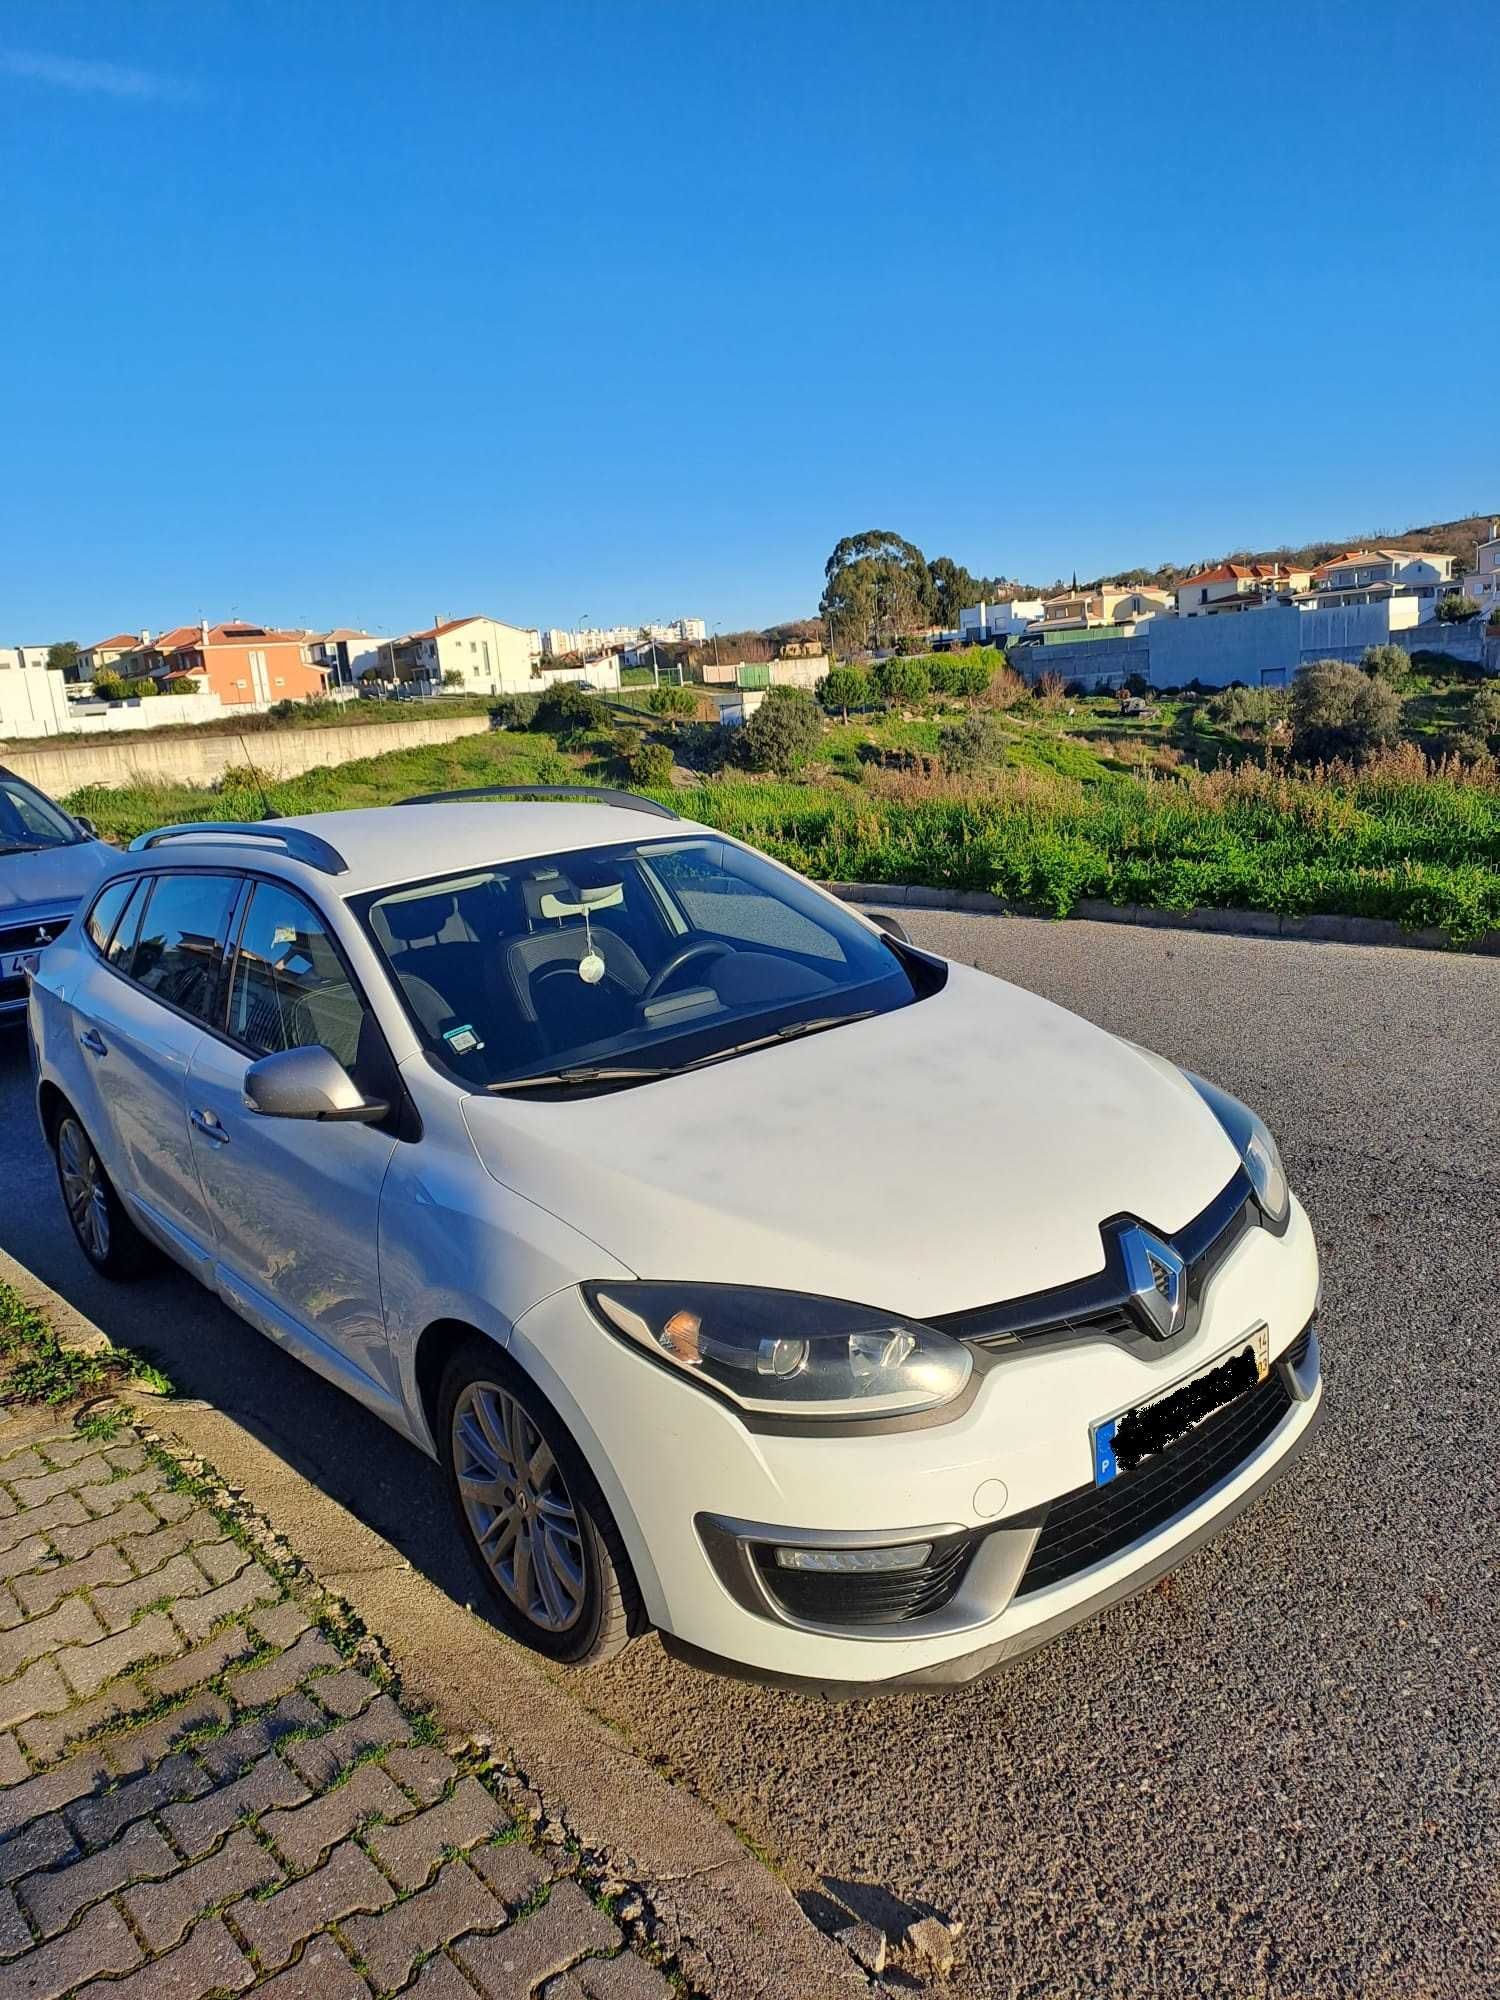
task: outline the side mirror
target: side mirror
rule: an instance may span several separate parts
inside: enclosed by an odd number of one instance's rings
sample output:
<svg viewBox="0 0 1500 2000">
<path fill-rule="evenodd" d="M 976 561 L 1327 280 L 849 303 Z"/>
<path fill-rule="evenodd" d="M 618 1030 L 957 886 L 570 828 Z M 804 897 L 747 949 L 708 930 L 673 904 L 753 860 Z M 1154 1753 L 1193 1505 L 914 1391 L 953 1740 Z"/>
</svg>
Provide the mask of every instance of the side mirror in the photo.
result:
<svg viewBox="0 0 1500 2000">
<path fill-rule="evenodd" d="M 75 823 L 85 836 L 94 839 L 99 838 L 96 824 L 90 818 L 80 815 L 73 815 Z"/>
<path fill-rule="evenodd" d="M 904 943 L 911 943 L 908 931 L 900 919 L 889 912 L 877 911 L 866 911 L 868 918 L 889 935 Z"/>
<path fill-rule="evenodd" d="M 248 1108 L 264 1116 L 306 1120 L 371 1123 L 386 1117 L 388 1104 L 364 1098 L 346 1070 L 328 1050 L 316 1045 L 282 1050 L 261 1058 L 249 1066 L 244 1077 L 244 1098 Z"/>
</svg>

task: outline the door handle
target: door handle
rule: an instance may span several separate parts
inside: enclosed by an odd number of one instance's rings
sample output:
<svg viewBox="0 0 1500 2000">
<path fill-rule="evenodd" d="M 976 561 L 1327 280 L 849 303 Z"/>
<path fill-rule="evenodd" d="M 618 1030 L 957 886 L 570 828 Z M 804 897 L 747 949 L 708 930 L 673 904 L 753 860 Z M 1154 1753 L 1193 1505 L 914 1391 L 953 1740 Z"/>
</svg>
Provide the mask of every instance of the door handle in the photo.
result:
<svg viewBox="0 0 1500 2000">
<path fill-rule="evenodd" d="M 80 1045 L 87 1051 L 98 1058 L 107 1054 L 107 1047 L 97 1030 L 90 1028 L 79 1036 Z"/>
<path fill-rule="evenodd" d="M 219 1144 L 229 1144 L 230 1135 L 213 1111 L 202 1109 L 192 1109 L 189 1114 L 192 1127 L 205 1137 Z"/>
</svg>

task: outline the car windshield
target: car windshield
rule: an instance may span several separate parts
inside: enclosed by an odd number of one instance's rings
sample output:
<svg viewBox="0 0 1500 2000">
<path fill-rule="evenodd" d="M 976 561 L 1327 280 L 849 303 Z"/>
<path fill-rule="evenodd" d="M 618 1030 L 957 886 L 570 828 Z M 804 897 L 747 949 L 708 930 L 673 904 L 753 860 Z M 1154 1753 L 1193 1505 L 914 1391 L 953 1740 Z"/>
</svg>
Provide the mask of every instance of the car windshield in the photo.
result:
<svg viewBox="0 0 1500 2000">
<path fill-rule="evenodd" d="M 11 774 L 0 774 L 0 853 L 76 844 L 81 837 L 78 827 L 42 794 Z"/>
<path fill-rule="evenodd" d="M 875 936 L 854 916 L 755 854 L 710 835 L 570 851 L 423 881 L 352 899 L 430 1051 L 471 1086 L 483 1089 L 562 1091 L 636 1082 L 796 1034 L 817 1032 L 910 1003 L 941 981 L 941 970 Z"/>
</svg>

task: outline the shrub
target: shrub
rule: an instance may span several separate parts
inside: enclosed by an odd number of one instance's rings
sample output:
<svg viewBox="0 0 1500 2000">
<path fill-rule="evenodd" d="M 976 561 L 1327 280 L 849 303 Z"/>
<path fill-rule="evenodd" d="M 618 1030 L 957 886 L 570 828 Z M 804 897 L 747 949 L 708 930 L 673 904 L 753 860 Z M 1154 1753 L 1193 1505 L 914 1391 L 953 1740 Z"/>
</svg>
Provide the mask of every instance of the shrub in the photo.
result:
<svg viewBox="0 0 1500 2000">
<path fill-rule="evenodd" d="M 956 774 L 972 772 L 1002 763 L 1012 737 L 995 712 L 982 710 L 967 716 L 962 722 L 943 728 L 939 744 L 939 754 L 943 768 Z"/>
<path fill-rule="evenodd" d="M 652 713 L 662 716 L 691 716 L 696 712 L 697 698 L 690 688 L 679 685 L 665 684 L 651 688 L 647 698 L 647 705 Z"/>
<path fill-rule="evenodd" d="M 1299 672 L 1291 691 L 1290 708 L 1294 754 L 1303 762 L 1321 762 L 1344 757 L 1357 762 L 1398 737 L 1402 711 L 1401 698 L 1393 688 L 1347 663 L 1329 660 L 1314 663 Z"/>
<path fill-rule="evenodd" d="M 802 689 L 777 688 L 770 690 L 761 705 L 741 728 L 740 752 L 749 769 L 789 775 L 804 761 L 821 735 L 822 721 L 818 710 Z"/>
<path fill-rule="evenodd" d="M 459 669 L 448 669 L 443 672 L 441 679 L 441 685 L 446 688 L 462 689 L 466 685 L 465 674 Z"/>
<path fill-rule="evenodd" d="M 1478 688 L 1471 699 L 1467 721 L 1468 729 L 1486 742 L 1491 749 L 1500 754 L 1500 682 L 1490 682 Z"/>
<path fill-rule="evenodd" d="M 964 699 L 975 699 L 987 692 L 994 669 L 987 659 L 971 659 L 958 655 L 938 656 L 926 664 L 932 691 Z"/>
<path fill-rule="evenodd" d="M 504 694 L 491 704 L 488 715 L 492 728 L 525 730 L 533 727 L 541 698 L 532 693 Z"/>
<path fill-rule="evenodd" d="M 642 788 L 657 789 L 671 785 L 674 759 L 671 749 L 663 743 L 642 740 L 632 750 L 628 759 L 628 770 L 631 783 Z"/>
<path fill-rule="evenodd" d="M 155 698 L 160 692 L 159 683 L 151 676 L 142 676 L 127 680 L 124 684 L 126 695 L 133 698 Z"/>
<path fill-rule="evenodd" d="M 1367 647 L 1361 657 L 1360 666 L 1367 675 L 1397 689 L 1404 687 L 1410 679 L 1411 663 L 1409 654 L 1397 644 L 1387 643 Z"/>
<path fill-rule="evenodd" d="M 1275 688 L 1238 686 L 1226 689 L 1211 697 L 1206 706 L 1209 719 L 1225 727 L 1265 733 L 1285 719 L 1288 706 L 1287 691 Z"/>
<path fill-rule="evenodd" d="M 867 707 L 873 699 L 872 683 L 869 674 L 855 667 L 845 666 L 832 669 L 817 686 L 817 699 L 827 711 L 839 710 L 847 722 L 849 710 Z"/>
<path fill-rule="evenodd" d="M 1030 699 L 1030 692 L 1022 676 L 1006 664 L 992 670 L 982 697 L 984 706 L 999 710 L 1009 710 Z"/>
<path fill-rule="evenodd" d="M 1452 592 L 1439 600 L 1434 614 L 1439 622 L 1448 623 L 1466 622 L 1479 616 L 1481 608 L 1475 599 L 1461 592 Z"/>
<path fill-rule="evenodd" d="M 890 705 L 914 704 L 924 699 L 930 692 L 931 682 L 927 666 L 921 660 L 896 656 L 876 664 L 874 671 L 874 683 L 881 697 Z"/>
<path fill-rule="evenodd" d="M 1035 686 L 1035 697 L 1042 707 L 1054 711 L 1062 700 L 1065 684 L 1063 677 L 1059 672 L 1049 669 L 1039 676 Z"/>
<path fill-rule="evenodd" d="M 695 721 L 684 725 L 676 732 L 674 747 L 677 761 L 697 771 L 712 774 L 722 770 L 733 752 L 736 732 L 725 728 L 719 722 Z"/>
<path fill-rule="evenodd" d="M 165 692 L 173 696 L 184 696 L 197 694 L 200 690 L 200 682 L 190 677 L 182 676 L 174 679 L 166 685 Z"/>
<path fill-rule="evenodd" d="M 120 701 L 128 698 L 128 690 L 126 682 L 117 675 L 96 676 L 93 685 L 96 696 L 107 701 Z"/>
<path fill-rule="evenodd" d="M 547 689 L 539 699 L 534 715 L 535 728 L 561 738 L 605 728 L 605 711 L 601 702 L 588 692 L 572 684 L 560 683 Z"/>
</svg>

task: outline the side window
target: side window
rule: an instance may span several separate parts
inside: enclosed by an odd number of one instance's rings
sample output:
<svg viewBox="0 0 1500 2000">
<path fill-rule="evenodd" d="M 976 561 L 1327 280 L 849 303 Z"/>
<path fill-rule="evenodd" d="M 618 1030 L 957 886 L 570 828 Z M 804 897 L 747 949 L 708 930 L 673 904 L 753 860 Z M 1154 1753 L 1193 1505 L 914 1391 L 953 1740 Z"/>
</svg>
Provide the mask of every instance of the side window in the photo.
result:
<svg viewBox="0 0 1500 2000">
<path fill-rule="evenodd" d="M 349 1070 L 356 1066 L 366 1010 L 321 919 L 301 897 L 279 885 L 257 882 L 239 939 L 230 1003 L 229 1032 L 238 1040 L 264 1054 L 302 1046 L 322 1045 Z"/>
<path fill-rule="evenodd" d="M 102 954 L 105 950 L 116 923 L 136 883 L 136 877 L 127 876 L 107 884 L 94 901 L 86 920 L 85 927 L 91 942 Z"/>
<path fill-rule="evenodd" d="M 213 1015 L 218 983 L 222 937 L 238 884 L 235 877 L 192 874 L 158 876 L 150 895 L 127 969 L 134 982 L 184 1011 L 206 1021 Z"/>
<path fill-rule="evenodd" d="M 145 907 L 152 885 L 152 877 L 138 877 L 133 884 L 125 913 L 117 923 L 106 953 L 107 961 L 118 970 L 127 972 Z"/>
</svg>

